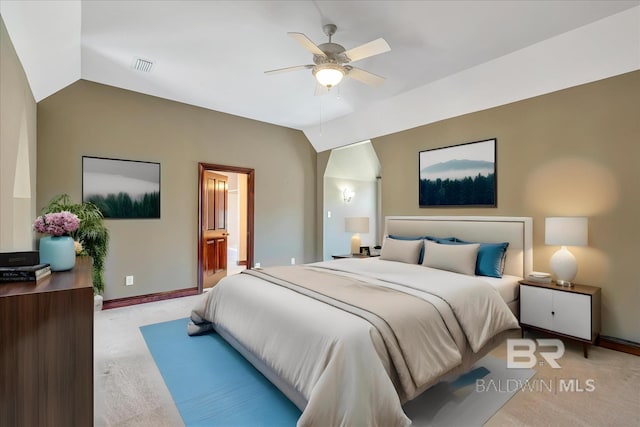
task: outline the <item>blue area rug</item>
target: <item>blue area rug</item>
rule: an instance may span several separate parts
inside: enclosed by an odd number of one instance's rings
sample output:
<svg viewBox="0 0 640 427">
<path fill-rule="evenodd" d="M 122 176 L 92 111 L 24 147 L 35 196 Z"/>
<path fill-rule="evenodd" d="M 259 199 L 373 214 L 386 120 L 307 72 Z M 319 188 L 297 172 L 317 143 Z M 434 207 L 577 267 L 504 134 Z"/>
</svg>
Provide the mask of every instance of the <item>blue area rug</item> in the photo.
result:
<svg viewBox="0 0 640 427">
<path fill-rule="evenodd" d="M 159 369 L 186 426 L 295 426 L 300 414 L 300 410 L 221 337 L 214 333 L 192 337 L 188 336 L 186 331 L 188 318 L 144 326 L 140 328 L 149 349 Z"/>
<path fill-rule="evenodd" d="M 141 332 L 170 392 L 186 427 L 205 426 L 295 426 L 301 412 L 285 396 L 223 339 L 216 332 L 190 338 L 186 332 L 187 318 L 140 327 Z M 500 384 L 523 384 L 536 373 L 531 369 L 507 369 L 505 361 L 486 355 L 467 373 L 450 382 L 440 382 L 403 407 L 415 426 L 481 426 L 519 390 L 516 386 L 508 390 L 501 389 Z M 477 381 L 487 384 L 499 385 L 478 391 Z"/>
</svg>

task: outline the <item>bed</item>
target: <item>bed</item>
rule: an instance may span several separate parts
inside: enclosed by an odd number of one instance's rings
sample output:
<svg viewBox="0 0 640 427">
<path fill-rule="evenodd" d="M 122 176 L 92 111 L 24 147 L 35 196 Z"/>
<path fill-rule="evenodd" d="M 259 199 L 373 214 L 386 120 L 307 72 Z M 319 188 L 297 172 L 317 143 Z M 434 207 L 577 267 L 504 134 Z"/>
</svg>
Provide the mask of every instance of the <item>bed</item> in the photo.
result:
<svg viewBox="0 0 640 427">
<path fill-rule="evenodd" d="M 302 412 L 297 426 L 337 425 L 407 425 L 411 423 L 402 410 L 402 405 L 442 379 L 468 370 L 475 362 L 510 336 L 515 336 L 519 330 L 514 311 L 517 306 L 517 280 L 532 270 L 531 218 L 511 217 L 394 217 L 385 218 L 385 240 L 380 258 L 334 260 L 297 266 L 265 268 L 227 277 L 217 284 L 193 311 L 188 333 L 197 334 L 213 328 L 287 396 Z M 473 267 L 478 260 L 479 242 L 485 245 L 508 243 L 501 265 L 502 278 L 488 278 L 460 268 L 473 256 Z M 447 244 L 455 238 L 460 244 Z"/>
</svg>

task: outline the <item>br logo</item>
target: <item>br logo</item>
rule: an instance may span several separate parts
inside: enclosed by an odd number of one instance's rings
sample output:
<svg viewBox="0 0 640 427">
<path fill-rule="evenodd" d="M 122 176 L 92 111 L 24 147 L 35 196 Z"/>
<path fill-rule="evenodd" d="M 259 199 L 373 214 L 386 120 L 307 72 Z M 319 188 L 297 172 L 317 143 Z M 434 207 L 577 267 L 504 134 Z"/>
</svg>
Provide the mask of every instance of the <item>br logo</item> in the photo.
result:
<svg viewBox="0 0 640 427">
<path fill-rule="evenodd" d="M 563 342 L 558 339 L 507 339 L 507 368 L 531 368 L 535 366 L 537 362 L 535 354 L 536 346 L 541 347 L 550 347 L 555 348 L 555 351 L 539 351 L 540 355 L 548 365 L 555 369 L 562 367 L 555 361 L 564 355 L 565 347 Z"/>
</svg>

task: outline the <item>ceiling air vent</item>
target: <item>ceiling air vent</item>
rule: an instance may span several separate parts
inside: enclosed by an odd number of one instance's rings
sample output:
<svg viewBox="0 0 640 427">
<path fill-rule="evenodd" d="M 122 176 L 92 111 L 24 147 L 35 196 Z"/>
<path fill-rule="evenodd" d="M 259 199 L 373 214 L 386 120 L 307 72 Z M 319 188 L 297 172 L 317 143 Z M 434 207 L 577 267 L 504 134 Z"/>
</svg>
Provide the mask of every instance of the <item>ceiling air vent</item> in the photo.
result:
<svg viewBox="0 0 640 427">
<path fill-rule="evenodd" d="M 150 72 L 153 66 L 153 62 L 149 60 L 141 58 L 136 57 L 132 66 L 133 69 L 138 71 L 145 72 Z"/>
</svg>

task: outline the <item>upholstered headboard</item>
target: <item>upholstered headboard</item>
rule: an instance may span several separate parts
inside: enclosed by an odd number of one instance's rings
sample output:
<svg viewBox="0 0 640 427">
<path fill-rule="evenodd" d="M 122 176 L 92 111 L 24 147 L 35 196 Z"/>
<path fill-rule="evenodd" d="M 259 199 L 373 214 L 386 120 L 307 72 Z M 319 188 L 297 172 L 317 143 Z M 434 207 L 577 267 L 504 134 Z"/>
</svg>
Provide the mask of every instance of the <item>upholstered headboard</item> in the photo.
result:
<svg viewBox="0 0 640 427">
<path fill-rule="evenodd" d="M 472 216 L 387 216 L 385 220 L 385 235 L 417 236 L 454 237 L 467 241 L 492 243 L 509 242 L 505 264 L 504 274 L 522 277 L 526 277 L 533 269 L 532 234 L 532 218 L 528 217 Z"/>
</svg>

